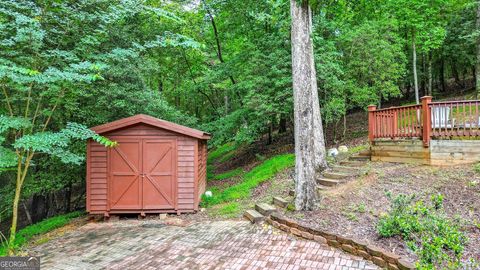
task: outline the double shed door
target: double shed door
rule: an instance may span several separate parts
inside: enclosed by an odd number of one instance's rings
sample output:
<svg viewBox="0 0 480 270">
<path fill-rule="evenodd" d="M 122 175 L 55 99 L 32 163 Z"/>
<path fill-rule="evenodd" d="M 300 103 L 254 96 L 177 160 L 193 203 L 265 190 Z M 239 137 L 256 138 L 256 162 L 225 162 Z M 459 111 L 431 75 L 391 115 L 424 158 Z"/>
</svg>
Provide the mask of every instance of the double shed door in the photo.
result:
<svg viewBox="0 0 480 270">
<path fill-rule="evenodd" d="M 109 149 L 109 183 L 108 188 L 109 206 L 110 210 L 168 210 L 176 208 L 176 140 L 168 139 L 135 139 L 111 138 L 119 143 L 117 146 Z"/>
</svg>

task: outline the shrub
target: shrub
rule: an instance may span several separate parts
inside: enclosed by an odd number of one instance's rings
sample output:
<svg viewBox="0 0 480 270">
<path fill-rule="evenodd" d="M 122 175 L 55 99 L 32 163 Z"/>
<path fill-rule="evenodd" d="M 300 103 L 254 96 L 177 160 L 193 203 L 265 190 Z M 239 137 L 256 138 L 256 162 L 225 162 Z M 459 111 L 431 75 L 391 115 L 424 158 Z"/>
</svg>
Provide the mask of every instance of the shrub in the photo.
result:
<svg viewBox="0 0 480 270">
<path fill-rule="evenodd" d="M 478 163 L 474 165 L 474 170 L 476 173 L 480 173 L 480 163 Z"/>
<path fill-rule="evenodd" d="M 383 237 L 388 237 L 399 236 L 406 241 L 409 248 L 416 253 L 419 259 L 417 266 L 420 269 L 443 269 L 456 268 L 461 265 L 460 261 L 466 240 L 465 236 L 460 230 L 458 223 L 451 220 L 446 216 L 442 208 L 443 202 L 443 195 L 432 195 L 428 204 L 422 200 L 416 200 L 414 195 L 407 195 L 401 194 L 392 199 L 391 194 L 387 194 L 391 202 L 391 209 L 389 213 L 381 217 L 377 225 L 377 231 Z"/>
</svg>

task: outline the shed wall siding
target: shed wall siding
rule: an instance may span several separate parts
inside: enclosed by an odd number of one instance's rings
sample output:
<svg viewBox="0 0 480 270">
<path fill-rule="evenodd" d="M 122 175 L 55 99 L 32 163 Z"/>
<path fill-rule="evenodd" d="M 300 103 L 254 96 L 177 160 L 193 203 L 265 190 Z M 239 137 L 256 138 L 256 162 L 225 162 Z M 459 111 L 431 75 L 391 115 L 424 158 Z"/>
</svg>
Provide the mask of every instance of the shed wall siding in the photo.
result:
<svg viewBox="0 0 480 270">
<path fill-rule="evenodd" d="M 179 210 L 193 210 L 195 207 L 195 201 L 194 197 L 195 191 L 195 168 L 194 164 L 196 139 L 188 137 L 182 136 L 177 137 L 177 147 L 178 151 L 177 156 L 177 163 L 178 193 L 177 204 Z"/>
<path fill-rule="evenodd" d="M 107 210 L 107 149 L 103 146 L 95 142 L 89 142 L 88 157 L 89 167 L 87 173 L 89 174 L 87 177 L 87 194 L 88 202 L 87 200 L 88 211 L 93 212 L 102 212 Z"/>
<path fill-rule="evenodd" d="M 199 141 L 199 149 L 198 153 L 199 167 L 198 192 L 197 197 L 200 202 L 200 200 L 202 195 L 205 191 L 206 189 L 206 185 L 207 155 L 207 146 L 206 141 Z"/>
</svg>

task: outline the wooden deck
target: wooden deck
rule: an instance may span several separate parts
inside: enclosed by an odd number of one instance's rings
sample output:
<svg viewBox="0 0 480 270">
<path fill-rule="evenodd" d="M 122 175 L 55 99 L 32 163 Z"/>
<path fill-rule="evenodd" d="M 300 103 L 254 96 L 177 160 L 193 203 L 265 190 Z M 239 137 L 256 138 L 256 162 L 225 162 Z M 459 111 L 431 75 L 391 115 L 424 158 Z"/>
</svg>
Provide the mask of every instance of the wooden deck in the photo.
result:
<svg viewBox="0 0 480 270">
<path fill-rule="evenodd" d="M 421 104 L 390 108 L 377 110 L 375 106 L 369 106 L 369 138 L 371 146 L 371 161 L 380 161 L 437 165 L 451 165 L 480 162 L 480 124 L 479 111 L 480 101 L 476 100 L 466 101 L 432 102 L 432 97 L 423 97 Z"/>
</svg>

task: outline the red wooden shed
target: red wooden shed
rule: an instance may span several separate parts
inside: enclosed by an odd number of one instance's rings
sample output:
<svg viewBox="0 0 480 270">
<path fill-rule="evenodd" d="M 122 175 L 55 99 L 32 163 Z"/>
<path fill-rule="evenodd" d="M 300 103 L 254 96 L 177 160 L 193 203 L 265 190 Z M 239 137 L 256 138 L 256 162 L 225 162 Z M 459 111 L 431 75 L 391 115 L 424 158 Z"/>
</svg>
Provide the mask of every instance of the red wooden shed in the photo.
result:
<svg viewBox="0 0 480 270">
<path fill-rule="evenodd" d="M 206 168 L 207 144 L 210 134 L 149 116 L 141 114 L 91 128 L 94 131 L 118 143 L 117 147 L 107 148 L 91 140 L 87 144 L 86 209 L 91 214 L 102 214 L 106 215 L 124 213 L 170 213 L 193 212 L 197 210 L 201 196 L 205 191 L 206 183 Z"/>
</svg>

